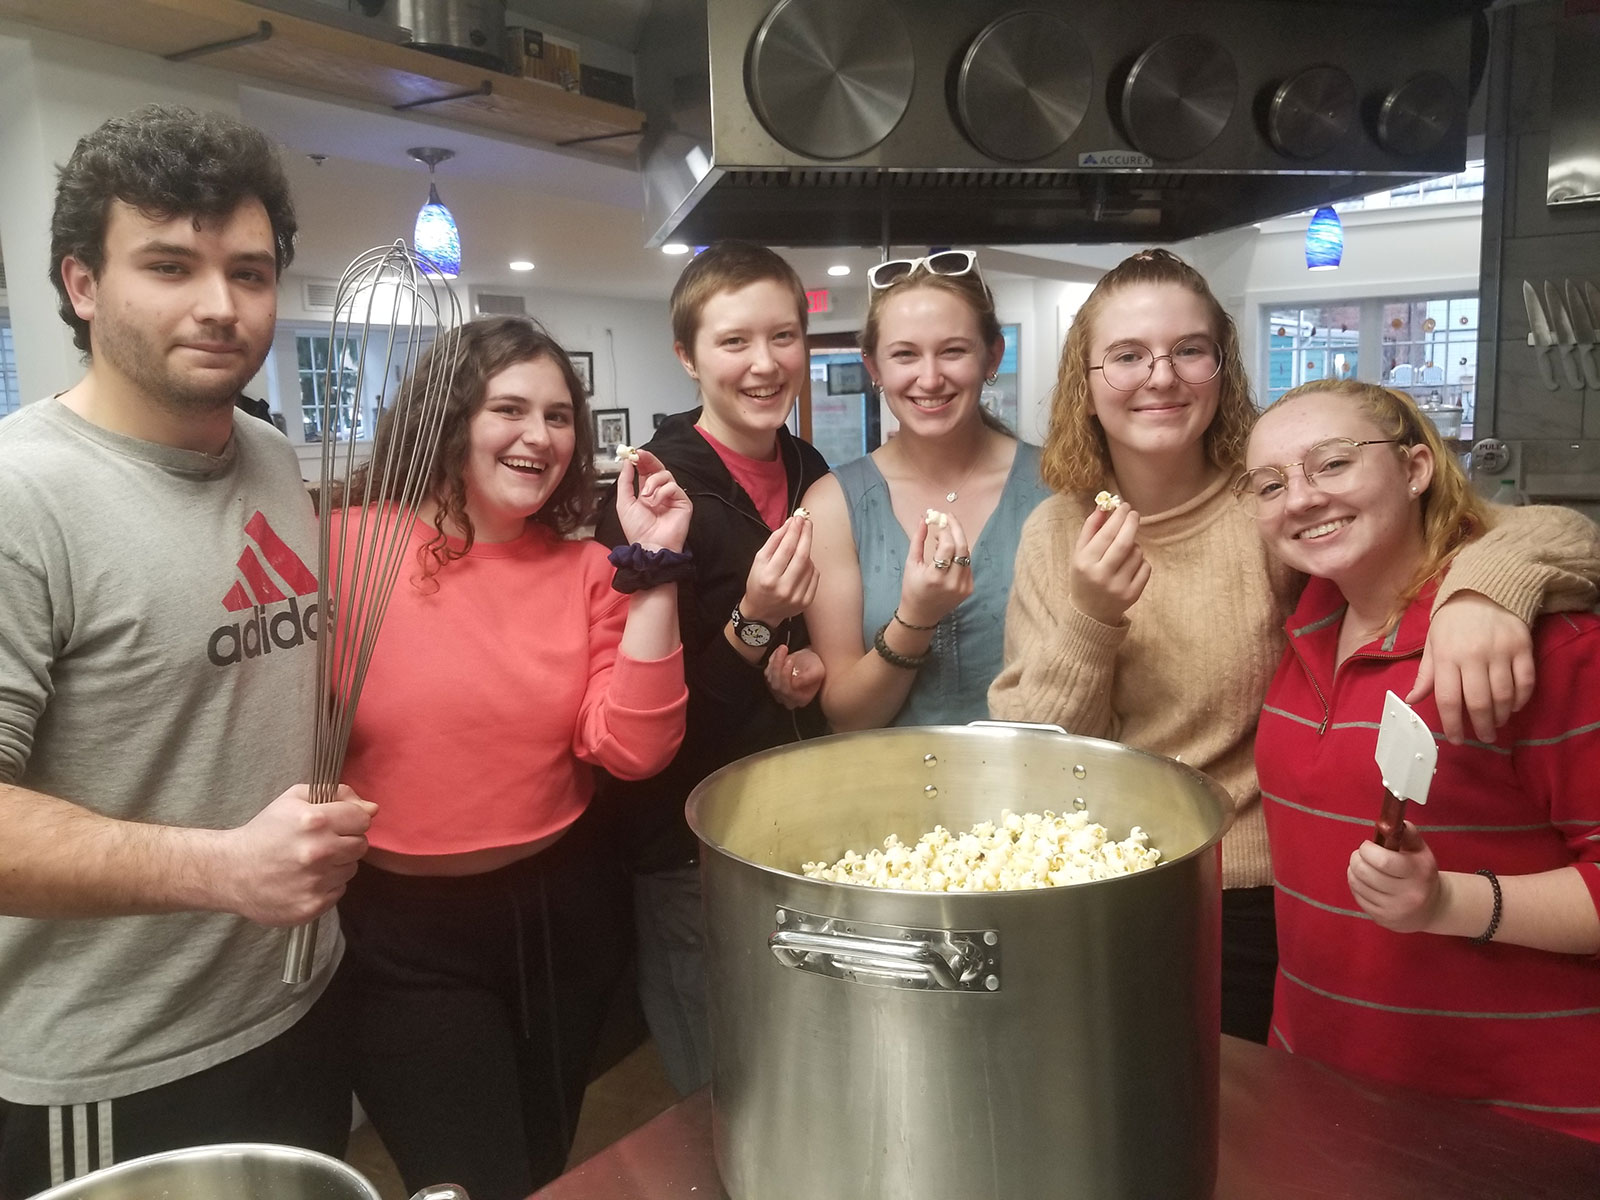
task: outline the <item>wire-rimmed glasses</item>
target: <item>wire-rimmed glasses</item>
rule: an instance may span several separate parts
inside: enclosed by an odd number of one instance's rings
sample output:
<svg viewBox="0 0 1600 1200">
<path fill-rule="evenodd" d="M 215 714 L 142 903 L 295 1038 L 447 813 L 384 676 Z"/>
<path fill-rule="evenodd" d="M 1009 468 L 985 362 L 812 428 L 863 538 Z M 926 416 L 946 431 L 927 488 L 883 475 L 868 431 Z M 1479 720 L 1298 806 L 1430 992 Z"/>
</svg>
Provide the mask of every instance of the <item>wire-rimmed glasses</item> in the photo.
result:
<svg viewBox="0 0 1600 1200">
<path fill-rule="evenodd" d="M 911 275 L 919 268 L 924 268 L 933 275 L 958 276 L 977 270 L 977 254 L 971 250 L 945 250 L 916 259 L 891 259 L 875 265 L 867 271 L 867 281 L 872 288 L 882 290 Z"/>
<path fill-rule="evenodd" d="M 1221 354 L 1217 343 L 1209 337 L 1195 336 L 1179 341 L 1168 354 L 1156 355 L 1147 347 L 1138 343 L 1126 343 L 1115 346 L 1107 351 L 1100 365 L 1088 369 L 1101 371 L 1107 384 L 1117 390 L 1128 392 L 1139 390 L 1152 378 L 1156 361 L 1167 358 L 1175 375 L 1184 382 L 1193 385 L 1203 384 L 1216 377 L 1221 369 Z"/>
<path fill-rule="evenodd" d="M 1289 474 L 1295 467 L 1300 467 L 1309 484 L 1326 494 L 1335 495 L 1347 491 L 1356 481 L 1363 447 L 1384 444 L 1400 444 L 1400 438 L 1360 440 L 1336 437 L 1312 445 L 1301 462 L 1284 464 L 1280 467 L 1264 466 L 1247 471 L 1236 480 L 1232 489 L 1235 497 L 1246 510 L 1256 517 L 1271 515 L 1287 493 Z"/>
</svg>

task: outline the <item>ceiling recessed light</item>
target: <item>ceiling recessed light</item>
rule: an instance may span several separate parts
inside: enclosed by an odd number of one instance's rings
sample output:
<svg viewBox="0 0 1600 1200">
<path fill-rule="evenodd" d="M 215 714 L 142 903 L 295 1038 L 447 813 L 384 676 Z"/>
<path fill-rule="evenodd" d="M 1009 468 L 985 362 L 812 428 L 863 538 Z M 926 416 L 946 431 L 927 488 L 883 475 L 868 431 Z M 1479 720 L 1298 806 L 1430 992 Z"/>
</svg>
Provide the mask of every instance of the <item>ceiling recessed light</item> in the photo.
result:
<svg viewBox="0 0 1600 1200">
<path fill-rule="evenodd" d="M 513 260 L 508 265 L 511 270 L 521 272 L 530 271 L 535 269 L 535 265 L 532 261 L 524 260 Z"/>
<path fill-rule="evenodd" d="M 850 266 L 843 264 L 835 264 L 828 268 L 827 273 L 831 276 L 839 277 L 848 276 L 851 272 Z"/>
<path fill-rule="evenodd" d="M 663 253 L 668 255 L 677 256 L 687 254 L 690 248 L 688 245 L 680 243 L 666 243 L 661 248 Z"/>
</svg>

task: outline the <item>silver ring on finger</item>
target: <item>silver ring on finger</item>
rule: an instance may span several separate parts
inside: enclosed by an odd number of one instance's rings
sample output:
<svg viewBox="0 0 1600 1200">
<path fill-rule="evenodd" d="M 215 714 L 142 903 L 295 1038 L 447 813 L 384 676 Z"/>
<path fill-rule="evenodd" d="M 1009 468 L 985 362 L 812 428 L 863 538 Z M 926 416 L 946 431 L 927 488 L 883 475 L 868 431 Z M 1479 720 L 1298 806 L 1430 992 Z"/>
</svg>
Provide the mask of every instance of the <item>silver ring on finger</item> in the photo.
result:
<svg viewBox="0 0 1600 1200">
<path fill-rule="evenodd" d="M 970 568 L 973 563 L 969 555 L 957 555 L 952 560 L 953 564 L 960 567 Z"/>
<path fill-rule="evenodd" d="M 949 569 L 951 561 L 943 558 L 935 558 L 931 564 L 934 569 L 942 571 Z"/>
</svg>

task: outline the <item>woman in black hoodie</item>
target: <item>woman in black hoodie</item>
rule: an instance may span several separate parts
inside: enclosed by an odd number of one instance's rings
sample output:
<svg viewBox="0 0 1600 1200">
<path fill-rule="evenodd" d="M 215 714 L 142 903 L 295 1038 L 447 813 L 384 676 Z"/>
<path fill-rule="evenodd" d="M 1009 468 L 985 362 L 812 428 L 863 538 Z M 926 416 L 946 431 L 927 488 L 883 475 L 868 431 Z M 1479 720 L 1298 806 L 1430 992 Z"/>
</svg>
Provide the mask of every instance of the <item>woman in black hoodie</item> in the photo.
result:
<svg viewBox="0 0 1600 1200">
<path fill-rule="evenodd" d="M 690 496 L 695 506 L 686 548 L 693 555 L 694 577 L 680 584 L 679 610 L 689 702 L 683 747 L 663 773 L 642 782 L 608 781 L 606 791 L 633 855 L 641 1001 L 671 1082 L 685 1096 L 710 1079 L 697 843 L 682 813 L 689 791 L 712 771 L 756 751 L 826 732 L 815 697 L 822 682 L 821 660 L 810 650 L 801 613 L 815 595 L 817 576 L 810 557 L 811 523 L 796 510 L 806 489 L 829 471 L 819 452 L 784 428 L 809 371 L 804 287 L 789 263 L 770 250 L 750 243 L 724 240 L 702 251 L 684 271 L 672 294 L 674 350 L 699 391 L 700 408 L 668 417 L 647 446 Z M 620 530 L 609 516 L 596 532 L 600 542 L 618 545 Z"/>
</svg>

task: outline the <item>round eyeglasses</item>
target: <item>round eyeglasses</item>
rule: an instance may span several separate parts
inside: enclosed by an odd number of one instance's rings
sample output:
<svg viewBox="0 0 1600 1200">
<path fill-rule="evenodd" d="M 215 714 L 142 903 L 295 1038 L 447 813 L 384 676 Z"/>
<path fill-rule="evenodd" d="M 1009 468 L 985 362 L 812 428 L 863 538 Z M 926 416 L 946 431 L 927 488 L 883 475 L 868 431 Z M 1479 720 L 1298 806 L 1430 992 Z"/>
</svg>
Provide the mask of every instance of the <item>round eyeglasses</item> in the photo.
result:
<svg viewBox="0 0 1600 1200">
<path fill-rule="evenodd" d="M 1345 438 L 1331 438 L 1313 445 L 1301 462 L 1285 464 L 1281 467 L 1263 466 L 1245 472 L 1233 485 L 1233 494 L 1245 509 L 1258 518 L 1273 514 L 1286 494 L 1290 472 L 1300 466 L 1309 484 L 1325 494 L 1336 495 L 1346 491 L 1356 482 L 1363 446 L 1401 443 L 1399 439 L 1376 439 L 1361 441 Z"/>
<path fill-rule="evenodd" d="M 1193 385 L 1205 383 L 1216 377 L 1221 369 L 1221 356 L 1217 345 L 1211 338 L 1198 336 L 1182 340 L 1174 346 L 1169 354 L 1156 355 L 1147 347 L 1137 343 L 1126 343 L 1108 350 L 1101 364 L 1088 369 L 1101 371 L 1107 384 L 1117 390 L 1131 392 L 1143 387 L 1153 376 L 1156 360 L 1167 359 L 1177 379 Z"/>
</svg>

